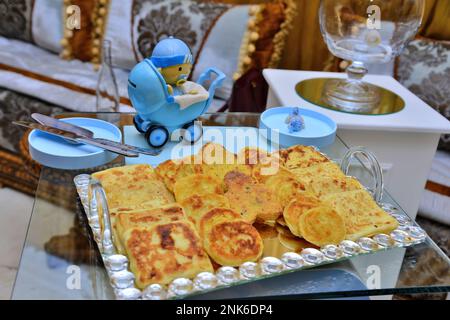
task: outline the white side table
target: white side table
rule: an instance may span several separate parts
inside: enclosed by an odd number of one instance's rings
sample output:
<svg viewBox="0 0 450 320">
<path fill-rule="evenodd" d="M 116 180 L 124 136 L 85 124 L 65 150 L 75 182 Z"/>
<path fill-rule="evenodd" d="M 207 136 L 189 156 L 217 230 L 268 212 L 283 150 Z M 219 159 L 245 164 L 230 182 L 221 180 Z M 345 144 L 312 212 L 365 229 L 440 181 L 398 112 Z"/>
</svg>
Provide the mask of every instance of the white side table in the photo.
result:
<svg viewBox="0 0 450 320">
<path fill-rule="evenodd" d="M 365 80 L 395 92 L 403 98 L 406 104 L 403 110 L 395 114 L 371 116 L 342 113 L 317 106 L 301 98 L 295 91 L 295 87 L 300 81 L 311 78 L 338 77 L 342 78 L 347 75 L 343 73 L 331 73 L 266 69 L 263 74 L 269 85 L 268 108 L 280 106 L 299 106 L 303 108 L 318 111 L 334 119 L 338 125 L 338 134 L 349 146 L 365 146 L 375 153 L 383 166 L 386 178 L 386 188 L 391 191 L 391 194 L 411 217 L 416 217 L 421 197 L 437 147 L 440 135 L 444 133 L 450 133 L 450 122 L 404 87 L 392 77 L 371 75 L 366 76 Z"/>
</svg>

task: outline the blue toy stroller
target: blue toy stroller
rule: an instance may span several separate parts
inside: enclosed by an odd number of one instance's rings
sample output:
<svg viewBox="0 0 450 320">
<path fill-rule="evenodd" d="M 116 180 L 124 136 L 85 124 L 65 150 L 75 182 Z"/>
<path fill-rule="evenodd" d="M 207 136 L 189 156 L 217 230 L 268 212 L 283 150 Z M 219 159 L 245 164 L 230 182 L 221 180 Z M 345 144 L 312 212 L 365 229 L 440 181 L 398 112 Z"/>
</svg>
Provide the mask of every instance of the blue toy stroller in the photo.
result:
<svg viewBox="0 0 450 320">
<path fill-rule="evenodd" d="M 146 140 L 151 147 L 157 148 L 161 148 L 168 142 L 171 137 L 176 136 L 191 143 L 196 143 L 202 136 L 204 129 L 194 121 L 207 110 L 214 96 L 215 90 L 220 87 L 225 77 L 222 72 L 214 68 L 210 68 L 201 75 L 197 84 L 203 86 L 208 82 L 211 82 L 208 91 L 205 90 L 205 100 L 194 102 L 194 104 L 181 106 L 179 100 L 180 96 L 169 94 L 166 82 L 151 60 L 147 58 L 135 66 L 129 75 L 128 84 L 128 91 L 131 102 L 137 113 L 134 119 L 134 123 L 137 130 L 145 135 Z M 213 75 L 217 76 L 213 81 Z M 173 132 L 178 134 L 172 136 Z"/>
</svg>

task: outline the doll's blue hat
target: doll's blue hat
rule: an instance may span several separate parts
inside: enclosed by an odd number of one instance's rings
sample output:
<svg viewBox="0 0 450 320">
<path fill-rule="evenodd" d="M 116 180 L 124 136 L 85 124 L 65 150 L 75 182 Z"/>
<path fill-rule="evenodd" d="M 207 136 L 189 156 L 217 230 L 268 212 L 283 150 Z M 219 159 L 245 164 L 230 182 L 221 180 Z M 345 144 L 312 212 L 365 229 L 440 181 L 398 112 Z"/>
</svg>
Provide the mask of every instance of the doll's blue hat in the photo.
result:
<svg viewBox="0 0 450 320">
<path fill-rule="evenodd" d="M 163 68 L 179 64 L 188 63 L 193 63 L 193 58 L 190 50 L 186 43 L 179 39 L 175 38 L 171 36 L 171 37 L 165 39 L 158 42 L 153 51 L 150 59 L 154 65 L 158 68 Z"/>
</svg>

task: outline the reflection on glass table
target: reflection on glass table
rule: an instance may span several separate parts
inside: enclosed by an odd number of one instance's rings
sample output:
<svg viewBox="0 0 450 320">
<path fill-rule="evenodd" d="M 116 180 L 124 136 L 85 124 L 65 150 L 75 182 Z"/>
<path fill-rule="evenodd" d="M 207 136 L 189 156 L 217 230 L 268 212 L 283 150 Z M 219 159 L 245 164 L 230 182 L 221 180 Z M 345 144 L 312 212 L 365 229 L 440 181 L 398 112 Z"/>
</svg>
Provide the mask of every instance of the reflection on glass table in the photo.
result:
<svg viewBox="0 0 450 320">
<path fill-rule="evenodd" d="M 121 157 L 102 168 L 80 171 L 65 171 L 47 168 L 42 169 L 29 228 L 13 293 L 13 299 L 114 299 L 114 294 L 89 227 L 73 183 L 73 177 L 81 173 L 90 173 L 106 167 L 124 165 L 124 159 Z M 351 260 L 316 269 L 297 272 L 203 295 L 198 298 L 240 298 L 294 295 L 300 298 L 338 298 L 356 296 L 371 296 L 391 294 L 410 294 L 428 292 L 450 292 L 450 260 L 428 237 L 424 243 L 408 248 L 399 248 L 356 257 Z M 223 113 L 221 114 L 207 114 L 202 117 L 203 125 L 258 127 L 259 114 L 237 113 Z M 70 114 L 69 116 L 97 117 L 114 123 L 120 127 L 132 125 L 132 115 L 122 114 Z M 321 151 L 327 154 L 331 159 L 339 161 L 349 149 L 339 137 L 333 145 Z M 358 176 L 366 186 L 370 187 L 370 177 L 361 162 L 355 161 L 350 170 L 350 174 Z M 420 271 L 415 267 L 421 259 L 426 259 L 424 265 L 429 275 L 425 284 L 413 275 Z M 382 201 L 400 209 L 397 203 L 385 192 Z"/>
</svg>

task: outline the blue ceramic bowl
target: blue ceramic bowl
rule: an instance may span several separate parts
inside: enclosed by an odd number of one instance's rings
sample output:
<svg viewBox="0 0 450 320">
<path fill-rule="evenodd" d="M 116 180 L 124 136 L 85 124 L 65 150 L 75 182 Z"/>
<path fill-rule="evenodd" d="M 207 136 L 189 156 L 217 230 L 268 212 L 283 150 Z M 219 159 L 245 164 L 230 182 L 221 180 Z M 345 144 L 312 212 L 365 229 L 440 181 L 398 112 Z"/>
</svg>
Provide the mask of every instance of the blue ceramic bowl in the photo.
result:
<svg viewBox="0 0 450 320">
<path fill-rule="evenodd" d="M 295 145 L 317 146 L 318 148 L 328 146 L 334 143 L 336 137 L 337 125 L 332 119 L 320 113 L 306 109 L 300 109 L 300 114 L 303 118 L 305 123 L 305 128 L 298 132 L 290 133 L 286 121 L 289 115 L 293 113 L 294 107 L 277 107 L 266 110 L 261 116 L 260 123 L 260 129 L 266 129 L 262 132 L 266 138 L 276 144 L 277 135 L 272 130 L 279 130 L 279 135 L 278 137 L 280 146 L 285 147 L 289 147 Z M 264 133 L 267 129 L 269 131 Z"/>
<path fill-rule="evenodd" d="M 84 144 L 74 144 L 67 141 L 63 138 L 48 134 L 38 130 L 33 130 L 28 137 L 30 155 L 36 161 L 45 166 L 59 169 L 72 170 L 76 170 L 96 167 L 107 163 L 115 159 L 119 155 L 104 150 L 100 148 Z M 94 134 L 94 138 L 103 138 L 119 142 L 122 140 L 122 134 L 119 128 L 112 124 L 102 120 L 90 118 L 68 118 L 60 120 L 91 130 Z"/>
</svg>

